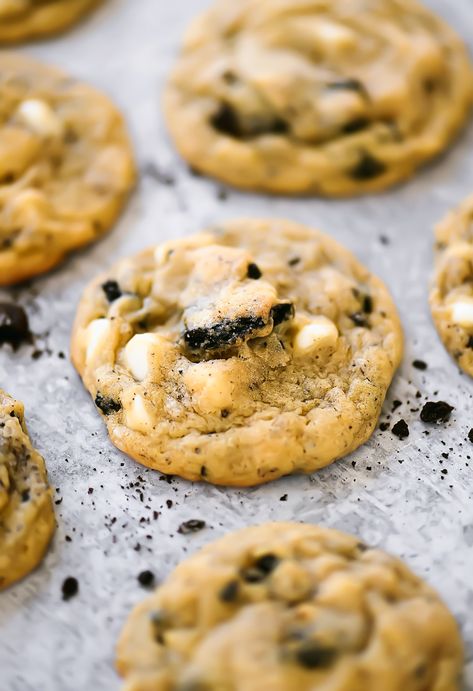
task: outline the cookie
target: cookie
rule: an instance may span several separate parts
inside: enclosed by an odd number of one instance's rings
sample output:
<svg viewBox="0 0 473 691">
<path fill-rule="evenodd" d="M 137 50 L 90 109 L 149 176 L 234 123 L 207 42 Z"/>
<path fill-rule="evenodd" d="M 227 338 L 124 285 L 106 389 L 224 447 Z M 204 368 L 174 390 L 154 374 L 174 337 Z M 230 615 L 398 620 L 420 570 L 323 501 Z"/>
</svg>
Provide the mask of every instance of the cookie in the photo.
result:
<svg viewBox="0 0 473 691">
<path fill-rule="evenodd" d="M 0 390 L 0 590 L 21 579 L 36 567 L 42 559 L 55 529 L 55 521 L 51 493 L 48 484 L 44 460 L 33 447 L 28 435 L 24 419 L 24 409 L 22 404 Z"/>
<path fill-rule="evenodd" d="M 179 565 L 162 585 L 130 614 L 118 644 L 117 669 L 126 679 L 126 689 L 137 691 L 191 690 L 286 691 L 431 691 L 457 691 L 462 661 L 462 644 L 454 618 L 433 591 L 398 559 L 359 543 L 356 538 L 337 531 L 307 524 L 273 523 L 243 529 L 209 545 Z"/>
<path fill-rule="evenodd" d="M 130 145 L 121 116 L 109 99 L 88 85 L 79 82 L 57 70 L 16 54 L 1 53 L 0 58 L 0 285 L 12 284 L 44 272 L 58 264 L 68 252 L 95 240 L 109 229 L 117 217 L 134 182 L 134 166 Z"/>
<path fill-rule="evenodd" d="M 345 196 L 377 191 L 410 177 L 419 165 L 445 149 L 470 112 L 473 93 L 472 68 L 464 46 L 451 28 L 415 0 L 280 0 L 219 0 L 209 11 L 195 21 L 187 35 L 181 55 L 169 81 L 165 97 L 167 123 L 179 151 L 193 168 L 237 187 L 276 193 Z"/>
<path fill-rule="evenodd" d="M 166 243 L 124 260 L 93 282 L 84 294 L 78 310 L 72 340 L 72 359 L 106 423 L 113 443 L 146 466 L 189 479 L 227 485 L 256 485 L 293 472 L 312 472 L 351 452 L 369 438 L 376 424 L 385 395 L 401 357 L 402 334 L 396 310 L 385 286 L 365 269 L 346 249 L 324 234 L 288 221 L 236 220 L 201 234 Z"/>
<path fill-rule="evenodd" d="M 436 328 L 446 348 L 464 371 L 473 377 L 473 196 L 469 196 L 458 209 L 454 209 L 438 226 L 436 230 L 435 253 L 435 271 L 430 296 L 431 310 Z"/>
<path fill-rule="evenodd" d="M 12 43 L 31 39 L 35 39 L 62 31 L 78 21 L 102 0 L 0 0 L 0 43 Z"/>
</svg>

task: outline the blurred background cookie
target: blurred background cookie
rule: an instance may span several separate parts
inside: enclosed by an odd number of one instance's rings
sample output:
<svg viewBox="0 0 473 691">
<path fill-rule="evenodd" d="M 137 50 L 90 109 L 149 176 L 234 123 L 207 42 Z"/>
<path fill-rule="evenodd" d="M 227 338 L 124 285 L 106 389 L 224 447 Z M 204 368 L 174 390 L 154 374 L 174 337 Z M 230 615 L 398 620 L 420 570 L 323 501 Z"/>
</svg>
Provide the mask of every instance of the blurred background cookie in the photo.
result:
<svg viewBox="0 0 473 691">
<path fill-rule="evenodd" d="M 210 691 L 225 689 L 288 691 L 312 691 L 316 689 L 335 691 L 457 691 L 462 663 L 462 644 L 455 620 L 433 590 L 413 574 L 401 561 L 379 550 L 367 547 L 354 537 L 322 527 L 293 523 L 269 523 L 228 534 L 181 563 L 155 593 L 133 611 L 120 638 L 117 653 L 117 667 L 126 680 L 126 688 L 135 691 L 148 691 L 152 689 L 200 689 Z"/>
<path fill-rule="evenodd" d="M 122 116 L 107 97 L 90 86 L 75 80 L 56 69 L 39 63 L 17 54 L 2 53 L 0 57 L 0 285 L 12 284 L 44 272 L 58 264 L 68 252 L 94 241 L 108 230 L 117 218 L 134 183 L 135 176 L 132 152 Z"/>
<path fill-rule="evenodd" d="M 466 49 L 455 33 L 441 20 L 415 0 L 276 0 L 220 0 L 191 26 L 164 96 L 168 127 L 179 151 L 193 168 L 238 187 L 275 193 L 318 194 L 330 196 L 353 195 L 382 189 L 410 176 L 419 165 L 444 150 L 467 117 L 472 101 L 472 70 Z"/>
<path fill-rule="evenodd" d="M 39 564 L 49 544 L 55 529 L 55 521 L 51 493 L 49 488 L 44 460 L 33 447 L 28 435 L 24 419 L 24 409 L 22 404 L 0 390 L 0 590 L 25 576 Z"/>
<path fill-rule="evenodd" d="M 103 0 L 0 0 L 0 43 L 13 43 L 38 38 L 63 31 L 78 21 L 95 6 Z"/>
</svg>

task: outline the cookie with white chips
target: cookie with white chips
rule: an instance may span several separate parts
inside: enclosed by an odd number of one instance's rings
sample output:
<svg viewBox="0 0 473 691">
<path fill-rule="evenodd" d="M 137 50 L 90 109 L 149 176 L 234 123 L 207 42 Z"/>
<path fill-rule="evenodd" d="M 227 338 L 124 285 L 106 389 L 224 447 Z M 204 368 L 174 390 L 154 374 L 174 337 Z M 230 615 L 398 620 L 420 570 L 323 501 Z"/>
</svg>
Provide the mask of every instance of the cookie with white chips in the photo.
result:
<svg viewBox="0 0 473 691">
<path fill-rule="evenodd" d="M 163 472 L 217 484 L 256 485 L 293 472 L 312 472 L 347 454 L 368 439 L 375 426 L 388 388 L 402 354 L 402 333 L 396 309 L 385 286 L 340 245 L 322 233 L 288 221 L 237 220 L 197 235 L 167 243 L 122 261 L 91 284 L 82 297 L 72 336 L 72 360 L 104 417 L 113 443 L 139 461 Z"/>
</svg>

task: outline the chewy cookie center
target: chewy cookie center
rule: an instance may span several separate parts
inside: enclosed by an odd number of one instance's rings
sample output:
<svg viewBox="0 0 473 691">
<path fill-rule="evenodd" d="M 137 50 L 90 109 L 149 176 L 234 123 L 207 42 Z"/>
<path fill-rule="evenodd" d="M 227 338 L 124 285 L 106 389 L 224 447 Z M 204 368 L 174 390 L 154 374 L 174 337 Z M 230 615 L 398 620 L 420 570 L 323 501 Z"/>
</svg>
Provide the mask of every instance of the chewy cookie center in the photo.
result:
<svg viewBox="0 0 473 691">
<path fill-rule="evenodd" d="M 187 287 L 182 296 L 184 330 L 181 335 L 184 346 L 189 352 L 204 356 L 208 353 L 223 351 L 240 346 L 252 339 L 268 336 L 277 326 L 288 322 L 294 318 L 294 307 L 291 302 L 280 300 L 273 285 L 266 281 L 261 270 L 248 252 L 235 248 L 213 245 L 194 251 L 194 265 L 189 275 Z"/>
</svg>

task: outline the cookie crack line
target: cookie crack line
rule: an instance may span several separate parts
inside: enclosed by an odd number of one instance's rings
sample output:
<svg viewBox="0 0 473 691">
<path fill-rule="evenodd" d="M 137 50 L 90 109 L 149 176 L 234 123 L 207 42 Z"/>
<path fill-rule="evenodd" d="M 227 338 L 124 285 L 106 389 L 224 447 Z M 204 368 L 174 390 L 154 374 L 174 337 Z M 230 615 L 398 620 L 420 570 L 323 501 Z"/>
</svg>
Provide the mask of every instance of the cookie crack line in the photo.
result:
<svg viewBox="0 0 473 691">
<path fill-rule="evenodd" d="M 179 151 L 193 168 L 241 188 L 287 194 L 320 194 L 330 196 L 346 196 L 380 190 L 410 177 L 418 167 L 446 148 L 469 115 L 473 99 L 473 73 L 467 50 L 456 34 L 444 22 L 416 0 L 406 0 L 401 8 L 396 0 L 347 2 L 335 0 L 328 5 L 320 0 L 296 0 L 288 6 L 267 0 L 243 0 L 236 9 L 232 0 L 219 0 L 191 26 L 165 92 L 165 110 L 168 127 Z"/>
<path fill-rule="evenodd" d="M 113 442 L 138 461 L 160 471 L 217 484 L 241 486 L 256 485 L 293 472 L 312 472 L 347 454 L 368 439 L 375 427 L 388 388 L 402 355 L 402 333 L 397 312 L 385 286 L 356 261 L 351 254 L 324 234 L 288 221 L 235 220 L 197 235 L 157 246 L 123 261 L 95 280 L 85 292 L 78 309 L 71 342 L 72 359 L 103 418 Z"/>
</svg>

